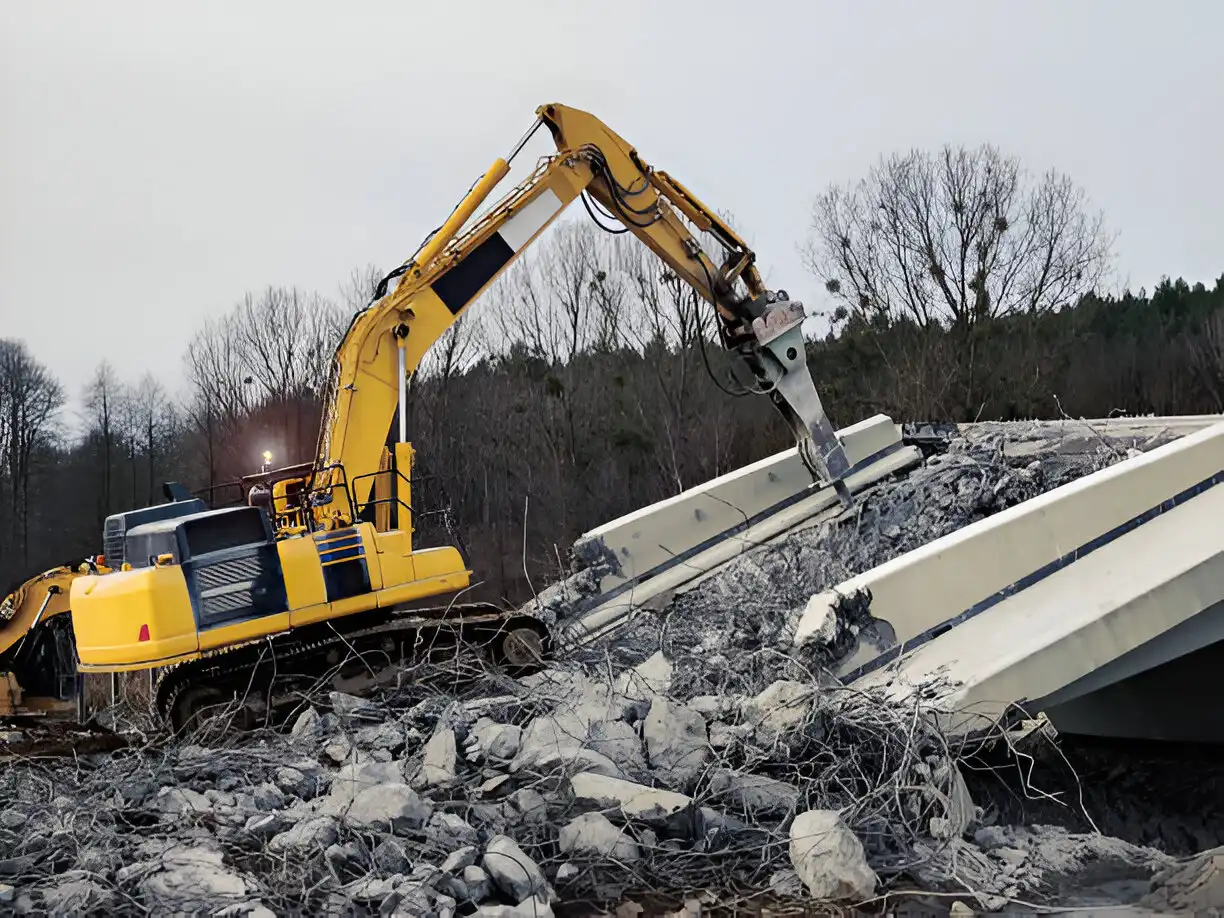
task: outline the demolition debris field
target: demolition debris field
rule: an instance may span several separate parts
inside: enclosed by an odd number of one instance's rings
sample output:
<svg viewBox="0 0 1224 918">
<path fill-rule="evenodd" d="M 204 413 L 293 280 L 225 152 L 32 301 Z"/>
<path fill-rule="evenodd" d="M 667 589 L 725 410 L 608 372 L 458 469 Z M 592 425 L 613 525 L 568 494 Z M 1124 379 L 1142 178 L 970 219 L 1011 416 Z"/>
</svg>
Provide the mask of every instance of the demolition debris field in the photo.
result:
<svg viewBox="0 0 1224 918">
<path fill-rule="evenodd" d="M 399 687 L 369 700 L 326 691 L 304 698 L 285 726 L 238 733 L 218 717 L 186 739 L 171 741 L 145 730 L 136 711 L 110 712 L 130 732 L 128 748 L 56 758 L 13 755 L 0 772 L 0 903 L 19 913 L 379 914 L 384 915 L 708 914 L 766 910 L 776 915 L 848 908 L 934 912 L 1134 905 L 1161 912 L 1218 908 L 1224 892 L 1217 874 L 1224 814 L 1211 812 L 1222 773 L 1213 759 L 1078 747 L 1040 730 L 951 743 L 913 701 L 901 704 L 842 685 L 826 671 L 842 645 L 795 652 L 789 636 L 810 595 L 975 520 L 1153 445 L 1080 435 L 1072 444 L 1037 425 L 983 425 L 935 452 L 913 473 L 874 488 L 837 522 L 803 530 L 745 554 L 661 610 L 592 645 L 566 651 L 545 672 L 515 680 L 465 658 L 405 671 Z"/>
</svg>

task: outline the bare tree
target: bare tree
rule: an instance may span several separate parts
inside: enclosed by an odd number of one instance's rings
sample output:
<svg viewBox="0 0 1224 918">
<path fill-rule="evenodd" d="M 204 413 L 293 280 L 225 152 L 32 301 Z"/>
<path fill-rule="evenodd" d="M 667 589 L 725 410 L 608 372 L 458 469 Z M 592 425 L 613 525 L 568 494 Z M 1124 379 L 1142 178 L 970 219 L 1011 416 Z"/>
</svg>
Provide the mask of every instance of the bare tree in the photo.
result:
<svg viewBox="0 0 1224 918">
<path fill-rule="evenodd" d="M 111 513 L 115 505 L 113 487 L 114 460 L 120 439 L 120 407 L 123 397 L 123 387 L 112 365 L 105 358 L 97 367 L 92 379 L 85 389 L 84 400 L 88 437 L 95 441 L 98 452 L 97 463 L 100 484 L 97 523 L 100 528 L 105 517 Z"/>
<path fill-rule="evenodd" d="M 15 539 L 23 564 L 29 561 L 30 484 L 33 471 L 33 457 L 39 448 L 48 444 L 54 433 L 54 420 L 64 401 L 63 389 L 46 368 L 34 359 L 23 342 L 0 339 L 0 458 L 3 462 L 1 475 L 8 480 L 1 482 L 9 491 L 9 528 Z"/>
<path fill-rule="evenodd" d="M 1090 213 L 1085 193 L 1066 176 L 1050 170 L 1030 184 L 1018 161 L 987 145 L 974 149 L 946 146 L 934 155 L 915 150 L 883 158 L 858 184 L 830 187 L 814 203 L 809 237 L 803 250 L 807 266 L 839 303 L 834 319 L 855 315 L 864 321 L 890 324 L 905 316 L 925 328 L 937 324 L 966 328 L 983 319 L 1022 313 L 1040 313 L 1072 304 L 1097 285 L 1109 265 L 1113 240 L 1100 213 Z"/>
<path fill-rule="evenodd" d="M 145 373 L 132 395 L 135 435 L 140 440 L 147 467 L 147 491 L 145 498 L 147 504 L 152 505 L 157 499 L 155 484 L 160 461 L 161 445 L 172 429 L 172 409 L 163 387 L 151 373 Z"/>
</svg>

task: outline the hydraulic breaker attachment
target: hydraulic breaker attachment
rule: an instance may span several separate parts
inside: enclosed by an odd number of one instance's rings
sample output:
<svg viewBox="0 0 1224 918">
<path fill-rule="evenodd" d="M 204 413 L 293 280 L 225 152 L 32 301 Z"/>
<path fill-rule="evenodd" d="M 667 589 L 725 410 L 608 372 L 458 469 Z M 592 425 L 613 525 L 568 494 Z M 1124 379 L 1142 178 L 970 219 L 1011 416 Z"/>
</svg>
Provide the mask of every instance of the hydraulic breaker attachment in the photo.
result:
<svg viewBox="0 0 1224 918">
<path fill-rule="evenodd" d="M 753 312 L 760 312 L 752 321 L 752 330 L 756 338 L 752 363 L 759 364 L 770 386 L 769 393 L 775 405 L 787 420 L 798 441 L 798 451 L 805 465 L 817 480 L 830 482 L 845 508 L 853 507 L 853 499 L 844 479 L 851 469 L 845 450 L 824 409 L 809 369 L 801 328 L 805 315 L 802 302 L 789 299 L 785 291 L 777 291 L 765 302 L 752 303 Z"/>
</svg>

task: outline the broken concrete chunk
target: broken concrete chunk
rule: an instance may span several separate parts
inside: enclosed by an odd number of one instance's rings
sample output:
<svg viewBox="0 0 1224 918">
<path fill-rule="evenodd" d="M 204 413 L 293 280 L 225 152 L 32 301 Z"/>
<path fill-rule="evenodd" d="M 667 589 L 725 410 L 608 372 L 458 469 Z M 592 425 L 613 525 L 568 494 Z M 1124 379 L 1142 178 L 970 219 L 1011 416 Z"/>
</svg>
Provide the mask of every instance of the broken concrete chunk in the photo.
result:
<svg viewBox="0 0 1224 918">
<path fill-rule="evenodd" d="M 816 690 L 813 686 L 789 680 L 777 680 L 756 696 L 745 703 L 743 712 L 745 723 L 751 724 L 764 734 L 783 734 L 802 726 L 809 718 Z"/>
<path fill-rule="evenodd" d="M 479 849 L 474 846 L 465 846 L 452 852 L 441 865 L 439 869 L 443 874 L 456 874 L 461 872 L 466 868 L 476 863 L 479 856 Z"/>
<path fill-rule="evenodd" d="M 550 902 L 555 900 L 555 896 L 538 865 L 526 855 L 514 840 L 504 835 L 497 835 L 488 842 L 482 862 L 482 866 L 497 887 L 513 900 L 521 902 L 532 897 L 538 897 Z"/>
<path fill-rule="evenodd" d="M 223 866 L 223 856 L 220 851 L 204 846 L 184 846 L 173 848 L 163 854 L 159 869 L 145 877 L 139 886 L 142 892 L 163 907 L 198 907 L 203 905 L 214 909 L 220 901 L 242 899 L 247 893 L 248 885 L 242 877 Z"/>
<path fill-rule="evenodd" d="M 473 864 L 462 868 L 462 880 L 466 890 L 467 898 L 472 902 L 477 904 L 488 898 L 492 893 L 493 884 L 487 872 L 479 866 Z"/>
<path fill-rule="evenodd" d="M 383 713 L 378 706 L 365 699 L 338 691 L 330 691 L 327 696 L 333 712 L 341 717 L 354 718 L 383 718 Z"/>
<path fill-rule="evenodd" d="M 1158 914 L 1178 914 L 1215 915 L 1224 912 L 1224 846 L 1207 850 L 1159 871 L 1152 877 L 1149 891 L 1140 902 L 1141 907 L 1152 909 Z"/>
<path fill-rule="evenodd" d="M 456 775 L 457 755 L 455 731 L 449 728 L 440 728 L 431 738 L 425 747 L 422 766 L 411 784 L 418 789 L 446 785 L 455 780 Z"/>
<path fill-rule="evenodd" d="M 546 799 L 539 792 L 529 788 L 524 788 L 517 791 L 508 797 L 508 802 L 529 822 L 542 822 L 546 820 L 548 815 L 548 807 Z"/>
<path fill-rule="evenodd" d="M 795 631 L 794 642 L 795 646 L 802 647 L 811 644 L 822 646 L 830 646 L 839 634 L 839 619 L 837 613 L 842 597 L 834 591 L 826 591 L 812 596 L 807 603 Z"/>
<path fill-rule="evenodd" d="M 662 827 L 670 824 L 682 815 L 693 803 L 692 798 L 675 792 L 653 788 L 627 781 L 587 772 L 574 775 L 570 780 L 571 790 L 576 804 L 603 809 L 614 807 L 619 809 L 624 818 Z"/>
<path fill-rule="evenodd" d="M 339 734 L 327 741 L 324 745 L 322 751 L 322 755 L 337 765 L 343 764 L 348 758 L 352 750 L 352 743 L 346 736 Z"/>
<path fill-rule="evenodd" d="M 208 812 L 212 811 L 212 804 L 204 795 L 189 789 L 174 787 L 163 787 L 158 792 L 156 799 L 156 808 L 167 815 L 182 816 Z"/>
<path fill-rule="evenodd" d="M 479 839 L 478 831 L 471 826 L 460 816 L 452 813 L 435 813 L 427 825 L 426 834 L 428 838 L 446 850 L 452 850 L 459 847 L 475 845 Z"/>
<path fill-rule="evenodd" d="M 249 817 L 244 824 L 244 832 L 260 839 L 269 839 L 287 829 L 289 824 L 286 819 L 278 813 L 261 813 Z"/>
<path fill-rule="evenodd" d="M 843 824 L 837 811 L 809 810 L 796 817 L 790 829 L 790 856 L 793 867 L 813 898 L 834 901 L 867 899 L 873 895 L 878 879 L 867 863 L 861 841 Z"/>
<path fill-rule="evenodd" d="M 626 863 L 632 863 L 639 859 L 640 853 L 635 842 L 625 834 L 624 830 L 613 825 L 606 817 L 599 813 L 586 813 L 572 820 L 559 831 L 558 844 L 561 853 L 576 856 L 607 858 Z"/>
<path fill-rule="evenodd" d="M 338 825 L 332 816 L 314 816 L 305 818 L 288 830 L 273 837 L 268 846 L 271 853 L 294 853 L 299 855 L 323 850 L 335 842 L 338 837 Z"/>
<path fill-rule="evenodd" d="M 683 783 L 705 765 L 710 752 L 705 721 L 700 715 L 684 706 L 656 696 L 644 722 L 642 731 L 651 768 L 673 776 L 678 783 Z"/>
<path fill-rule="evenodd" d="M 715 721 L 723 719 L 738 711 L 740 704 L 738 698 L 719 695 L 702 695 L 691 698 L 686 702 L 686 706 L 700 715 L 708 721 Z"/>
<path fill-rule="evenodd" d="M 523 729 L 516 725 L 500 724 L 487 717 L 482 717 L 472 727 L 465 748 L 465 756 L 472 761 L 486 760 L 493 763 L 506 763 L 512 761 L 518 753 L 522 739 Z"/>
<path fill-rule="evenodd" d="M 762 775 L 740 773 L 729 769 L 721 768 L 714 770 L 709 779 L 710 792 L 717 798 L 723 799 L 751 816 L 786 815 L 796 807 L 799 797 L 799 789 L 784 782 Z"/>
<path fill-rule="evenodd" d="M 432 816 L 432 806 L 406 784 L 398 783 L 369 787 L 359 792 L 343 815 L 344 822 L 353 828 L 401 833 L 422 828 Z"/>
<path fill-rule="evenodd" d="M 268 782 L 264 782 L 253 789 L 254 804 L 258 809 L 266 811 L 277 810 L 283 808 L 285 804 L 284 792 L 276 785 Z"/>
<path fill-rule="evenodd" d="M 403 846 L 396 839 L 385 838 L 375 846 L 373 853 L 373 861 L 380 871 L 388 875 L 406 872 L 411 869 L 411 863 Z"/>
<path fill-rule="evenodd" d="M 617 693 L 631 700 L 650 703 L 657 697 L 663 696 L 669 691 L 673 675 L 673 667 L 660 650 L 637 666 L 619 676 L 614 686 Z"/>
<path fill-rule="evenodd" d="M 554 918 L 554 912 L 549 902 L 541 898 L 532 898 L 521 902 L 516 905 L 491 905 L 481 906 L 474 914 L 476 918 Z"/>
<path fill-rule="evenodd" d="M 311 707 L 301 713 L 295 721 L 291 729 L 290 735 L 293 740 L 305 741 L 310 739 L 322 732 L 323 726 L 322 717 L 315 708 Z"/>
<path fill-rule="evenodd" d="M 623 721 L 601 721 L 591 725 L 587 745 L 593 751 L 608 758 L 620 769 L 630 771 L 644 769 L 646 765 L 642 742 L 633 726 Z"/>
<path fill-rule="evenodd" d="M 406 744 L 405 732 L 402 727 L 393 722 L 385 722 L 380 724 L 364 727 L 356 731 L 354 738 L 355 743 L 360 747 L 377 751 L 385 751 L 393 754 L 402 750 Z"/>
<path fill-rule="evenodd" d="M 581 771 L 595 771 L 617 777 L 623 776 L 620 770 L 608 757 L 585 747 L 588 727 L 579 723 L 573 718 L 549 717 L 534 718 L 523 733 L 521 748 L 510 765 L 511 773 L 527 770 L 537 773 L 547 773 L 559 770 L 570 773 Z"/>
<path fill-rule="evenodd" d="M 109 912 L 115 898 L 114 890 L 88 878 L 80 878 L 62 882 L 55 886 L 43 890 L 44 907 L 52 915 L 94 914 L 100 911 Z"/>
</svg>

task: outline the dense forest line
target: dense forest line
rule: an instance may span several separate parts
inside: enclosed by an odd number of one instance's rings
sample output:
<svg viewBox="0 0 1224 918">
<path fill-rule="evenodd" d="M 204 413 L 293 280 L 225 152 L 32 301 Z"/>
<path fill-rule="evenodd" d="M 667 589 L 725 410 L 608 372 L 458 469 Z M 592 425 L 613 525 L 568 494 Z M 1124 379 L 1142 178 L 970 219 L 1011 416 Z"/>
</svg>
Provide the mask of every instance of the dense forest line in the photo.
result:
<svg viewBox="0 0 1224 918">
<path fill-rule="evenodd" d="M 806 254 L 833 301 L 822 334 L 809 340 L 809 362 L 829 413 L 839 427 L 881 411 L 899 420 L 971 420 L 1224 412 L 1224 275 L 1209 285 L 1164 279 L 1153 291 L 1099 293 L 1112 240 L 1075 185 L 1053 172 L 1029 182 L 1017 164 L 988 147 L 889 156 L 858 184 L 829 190 L 816 200 Z M 444 509 L 426 535 L 456 541 L 467 553 L 487 596 L 519 599 L 549 577 L 575 536 L 601 522 L 789 446 L 790 434 L 766 398 L 739 392 L 737 369 L 719 348 L 709 308 L 629 235 L 607 235 L 586 221 L 560 225 L 509 270 L 436 346 L 410 383 L 409 421 L 422 483 L 413 493 L 424 509 Z M 81 397 L 83 430 L 68 434 L 66 391 L 23 342 L 0 338 L 0 588 L 40 569 L 97 551 L 106 514 L 160 501 L 162 480 L 179 480 L 194 489 L 212 489 L 258 468 L 264 449 L 281 465 L 312 459 L 328 362 L 353 310 L 363 306 L 381 273 L 371 266 L 354 272 L 334 298 L 278 287 L 247 295 L 232 310 L 200 327 L 185 348 L 185 380 L 163 381 L 102 362 Z"/>
</svg>

